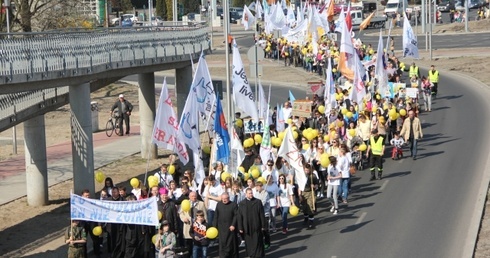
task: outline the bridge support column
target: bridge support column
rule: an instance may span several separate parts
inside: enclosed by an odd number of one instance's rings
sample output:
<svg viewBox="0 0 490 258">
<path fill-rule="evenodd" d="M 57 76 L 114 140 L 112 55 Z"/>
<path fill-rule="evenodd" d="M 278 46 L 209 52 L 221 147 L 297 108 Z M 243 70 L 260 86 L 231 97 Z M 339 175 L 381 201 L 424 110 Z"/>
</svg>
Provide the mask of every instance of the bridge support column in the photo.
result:
<svg viewBox="0 0 490 258">
<path fill-rule="evenodd" d="M 72 148 L 73 170 L 74 193 L 81 194 L 81 190 L 88 189 L 91 193 L 95 193 L 94 170 L 94 162 L 93 141 L 92 128 L 91 113 L 90 84 L 88 83 L 77 85 L 69 86 L 69 91 L 70 107 L 72 111 L 71 120 L 71 138 Z"/>
<path fill-rule="evenodd" d="M 27 202 L 29 206 L 40 206 L 47 205 L 49 201 L 48 192 L 48 178 L 46 149 L 45 126 L 45 120 L 44 115 L 40 115 L 24 122 L 25 161 L 26 165 Z"/>
<path fill-rule="evenodd" d="M 184 108 L 187 97 L 188 96 L 192 81 L 193 77 L 191 64 L 182 68 L 178 69 L 175 70 L 175 79 L 176 77 L 175 84 L 175 88 L 177 104 L 177 109 L 179 120 L 182 115 L 182 112 Z"/>
<path fill-rule="evenodd" d="M 139 102 L 140 122 L 141 144 L 141 154 L 142 158 L 147 158 L 156 159 L 158 156 L 157 148 L 156 145 L 151 143 L 151 138 L 153 130 L 155 118 L 155 80 L 154 73 L 153 72 L 147 73 L 138 74 L 139 92 Z"/>
</svg>

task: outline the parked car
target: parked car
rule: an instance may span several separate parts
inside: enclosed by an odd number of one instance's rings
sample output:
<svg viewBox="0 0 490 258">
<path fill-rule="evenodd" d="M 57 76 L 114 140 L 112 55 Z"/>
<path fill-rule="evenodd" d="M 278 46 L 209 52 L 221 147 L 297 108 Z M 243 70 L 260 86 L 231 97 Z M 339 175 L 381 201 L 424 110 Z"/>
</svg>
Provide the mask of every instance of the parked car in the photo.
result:
<svg viewBox="0 0 490 258">
<path fill-rule="evenodd" d="M 156 26 L 163 25 L 163 18 L 160 16 L 153 16 L 151 19 L 151 21 L 152 25 Z"/>
<path fill-rule="evenodd" d="M 129 18 L 132 22 L 133 23 L 139 22 L 138 21 L 138 19 L 136 15 L 132 14 L 124 14 L 119 17 L 111 19 L 111 24 L 115 26 L 119 26 L 120 19 L 121 20 L 125 21 L 124 20 Z"/>
<path fill-rule="evenodd" d="M 216 15 L 220 17 L 222 20 L 224 16 L 223 15 L 223 8 L 222 7 L 218 7 L 217 10 L 217 11 Z"/>
<path fill-rule="evenodd" d="M 132 27 L 133 25 L 133 21 L 129 18 L 127 18 L 123 20 L 121 24 L 122 27 Z"/>
<path fill-rule="evenodd" d="M 451 0 L 441 0 L 437 6 L 437 9 L 442 12 L 449 12 L 451 10 L 455 10 L 455 3 Z"/>
<path fill-rule="evenodd" d="M 242 17 L 243 16 L 238 13 L 239 12 L 234 11 L 230 11 L 230 23 L 237 24 L 239 19 L 240 21 Z"/>
</svg>

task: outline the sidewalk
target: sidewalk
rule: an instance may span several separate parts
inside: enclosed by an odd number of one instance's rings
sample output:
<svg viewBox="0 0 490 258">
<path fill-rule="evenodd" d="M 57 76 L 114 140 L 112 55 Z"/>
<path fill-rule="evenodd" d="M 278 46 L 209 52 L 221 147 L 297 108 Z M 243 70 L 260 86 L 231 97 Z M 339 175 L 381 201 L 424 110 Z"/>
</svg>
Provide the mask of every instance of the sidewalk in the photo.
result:
<svg viewBox="0 0 490 258">
<path fill-rule="evenodd" d="M 96 169 L 111 163 L 124 157 L 140 152 L 141 141 L 140 138 L 140 129 L 138 125 L 132 125 L 130 136 L 117 136 L 107 137 L 104 131 L 93 133 L 94 155 L 94 168 Z M 0 162 L 0 205 L 5 204 L 27 195 L 26 194 L 25 156 L 17 156 L 10 159 Z M 73 178 L 71 141 L 47 147 L 48 173 L 48 185 L 51 186 Z M 125 148 L 120 148 L 120 146 L 125 146 Z"/>
</svg>

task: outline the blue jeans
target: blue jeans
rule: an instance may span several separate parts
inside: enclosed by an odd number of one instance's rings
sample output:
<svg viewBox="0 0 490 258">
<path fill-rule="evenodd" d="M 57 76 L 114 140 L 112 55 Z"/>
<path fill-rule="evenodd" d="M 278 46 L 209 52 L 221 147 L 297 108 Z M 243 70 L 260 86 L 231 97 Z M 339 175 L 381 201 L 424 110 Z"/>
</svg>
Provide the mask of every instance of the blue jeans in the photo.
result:
<svg viewBox="0 0 490 258">
<path fill-rule="evenodd" d="M 417 141 L 419 140 L 413 139 L 408 140 L 411 141 L 410 150 L 413 158 L 414 157 L 417 155 Z"/>
<path fill-rule="evenodd" d="M 307 62 L 306 64 L 306 68 L 308 72 L 312 72 L 312 63 L 311 62 Z"/>
<path fill-rule="evenodd" d="M 350 178 L 342 178 L 341 185 L 342 199 L 345 201 L 347 201 L 349 184 Z"/>
<path fill-rule="evenodd" d="M 194 245 L 193 247 L 193 251 L 192 256 L 193 258 L 197 258 L 201 257 L 206 258 L 207 256 L 207 246 L 200 246 Z"/>
<path fill-rule="evenodd" d="M 281 213 L 282 221 L 282 228 L 284 229 L 288 228 L 288 223 L 287 218 L 289 211 L 289 207 L 282 207 L 282 215 Z"/>
<path fill-rule="evenodd" d="M 215 211 L 213 210 L 209 210 L 208 208 L 207 212 L 207 216 L 208 226 L 211 227 L 213 226 L 214 217 Z"/>
</svg>

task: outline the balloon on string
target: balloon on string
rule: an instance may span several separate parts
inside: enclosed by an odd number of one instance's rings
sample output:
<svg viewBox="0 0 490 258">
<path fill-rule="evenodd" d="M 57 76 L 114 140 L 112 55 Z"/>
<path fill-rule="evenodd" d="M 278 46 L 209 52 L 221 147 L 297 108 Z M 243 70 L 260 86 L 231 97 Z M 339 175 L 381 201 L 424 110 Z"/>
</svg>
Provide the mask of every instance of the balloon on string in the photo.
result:
<svg viewBox="0 0 490 258">
<path fill-rule="evenodd" d="M 402 116 L 406 116 L 407 113 L 405 109 L 401 109 L 399 112 L 400 115 Z"/>
<path fill-rule="evenodd" d="M 350 111 L 349 110 L 346 114 L 346 117 L 350 119 L 351 118 L 353 117 L 353 113 Z"/>
<path fill-rule="evenodd" d="M 313 138 L 315 138 L 319 135 L 319 131 L 316 129 L 314 129 L 311 131 L 313 135 Z"/>
<path fill-rule="evenodd" d="M 299 135 L 297 131 L 295 131 L 297 130 L 293 131 L 292 135 L 293 133 L 293 138 L 296 139 L 300 136 Z"/>
<path fill-rule="evenodd" d="M 349 129 L 349 135 L 353 137 L 356 136 L 356 130 L 354 129 Z"/>
<path fill-rule="evenodd" d="M 262 136 L 260 134 L 256 134 L 254 137 L 254 139 L 255 143 L 256 143 L 260 144 L 262 141 Z"/>
<path fill-rule="evenodd" d="M 99 183 L 103 183 L 105 178 L 105 176 L 103 172 L 99 171 L 98 170 L 95 174 L 95 180 Z"/>
<path fill-rule="evenodd" d="M 328 154 L 324 153 L 323 153 L 320 158 L 320 162 L 322 167 L 326 167 L 325 168 L 329 166 L 330 162 Z"/>
<path fill-rule="evenodd" d="M 293 205 L 293 207 L 292 205 L 289 209 L 289 212 L 291 216 L 297 216 L 299 213 L 299 209 L 298 207 Z"/>
<path fill-rule="evenodd" d="M 293 121 L 292 120 L 291 118 L 288 118 L 287 121 L 288 124 L 291 125 Z"/>
<path fill-rule="evenodd" d="M 284 139 L 285 135 L 285 132 L 283 131 L 278 133 L 278 138 L 283 139 Z"/>
<path fill-rule="evenodd" d="M 310 144 L 306 144 L 308 143 L 304 144 L 303 143 L 302 148 L 304 150 L 308 150 L 310 148 Z"/>
<path fill-rule="evenodd" d="M 242 166 L 241 165 L 238 169 L 238 171 L 242 172 L 240 173 L 245 173 L 245 168 Z"/>
<path fill-rule="evenodd" d="M 342 115 L 346 115 L 348 111 L 346 108 L 342 108 L 341 111 Z"/>
<path fill-rule="evenodd" d="M 218 232 L 217 228 L 213 227 L 211 227 L 207 229 L 206 234 L 206 238 L 210 239 L 214 239 L 218 236 Z"/>
<path fill-rule="evenodd" d="M 250 173 L 244 173 L 244 179 L 245 181 L 249 179 L 251 177 Z"/>
<path fill-rule="evenodd" d="M 94 227 L 92 231 L 93 235 L 98 236 L 100 236 L 101 235 L 103 231 L 101 226 L 97 226 L 95 227 Z"/>
<path fill-rule="evenodd" d="M 256 181 L 263 183 L 261 184 L 266 184 L 266 179 L 262 177 L 260 177 L 256 179 L 258 180 Z"/>
<path fill-rule="evenodd" d="M 181 203 L 181 207 L 182 211 L 187 212 L 189 212 L 191 209 L 191 202 L 188 200 L 183 200 Z"/>
<path fill-rule="evenodd" d="M 211 153 L 211 148 L 208 144 L 206 147 L 205 145 L 202 149 L 203 152 L 208 155 Z"/>
<path fill-rule="evenodd" d="M 366 151 L 367 149 L 367 145 L 364 143 L 360 145 L 358 149 L 361 151 Z"/>
<path fill-rule="evenodd" d="M 156 245 L 157 237 L 158 239 L 158 234 L 156 234 L 151 238 L 153 239 L 151 239 L 153 244 Z"/>
<path fill-rule="evenodd" d="M 396 113 L 397 113 L 395 108 L 391 108 L 393 109 L 390 109 L 388 113 L 390 117 L 392 117 L 396 115 Z"/>
<path fill-rule="evenodd" d="M 221 181 L 223 181 L 223 182 L 227 179 L 225 178 L 231 177 L 231 174 L 227 172 L 223 172 L 221 175 Z"/>
<path fill-rule="evenodd" d="M 174 174 L 176 169 L 174 165 L 170 165 L 169 167 L 168 165 L 168 171 L 170 175 L 173 175 Z"/>
<path fill-rule="evenodd" d="M 158 178 L 154 177 L 156 176 L 150 175 L 148 178 L 148 184 L 150 188 L 155 187 L 153 186 L 158 186 Z"/>
<path fill-rule="evenodd" d="M 238 119 L 235 121 L 235 125 L 240 128 L 244 127 L 243 126 L 243 120 L 242 119 Z"/>
<path fill-rule="evenodd" d="M 324 142 L 329 142 L 330 138 L 328 134 L 327 134 L 323 136 Z"/>
<path fill-rule="evenodd" d="M 136 178 L 132 178 L 130 181 L 130 185 L 134 188 L 140 187 L 139 186 L 139 180 Z"/>
<path fill-rule="evenodd" d="M 318 111 L 322 114 L 326 113 L 325 112 L 325 106 L 324 105 L 320 105 L 318 108 Z"/>
<path fill-rule="evenodd" d="M 261 174 L 259 169 L 257 168 L 253 168 L 255 169 L 252 169 L 250 173 L 251 173 L 252 177 L 256 179 L 256 178 L 260 177 Z"/>
</svg>

